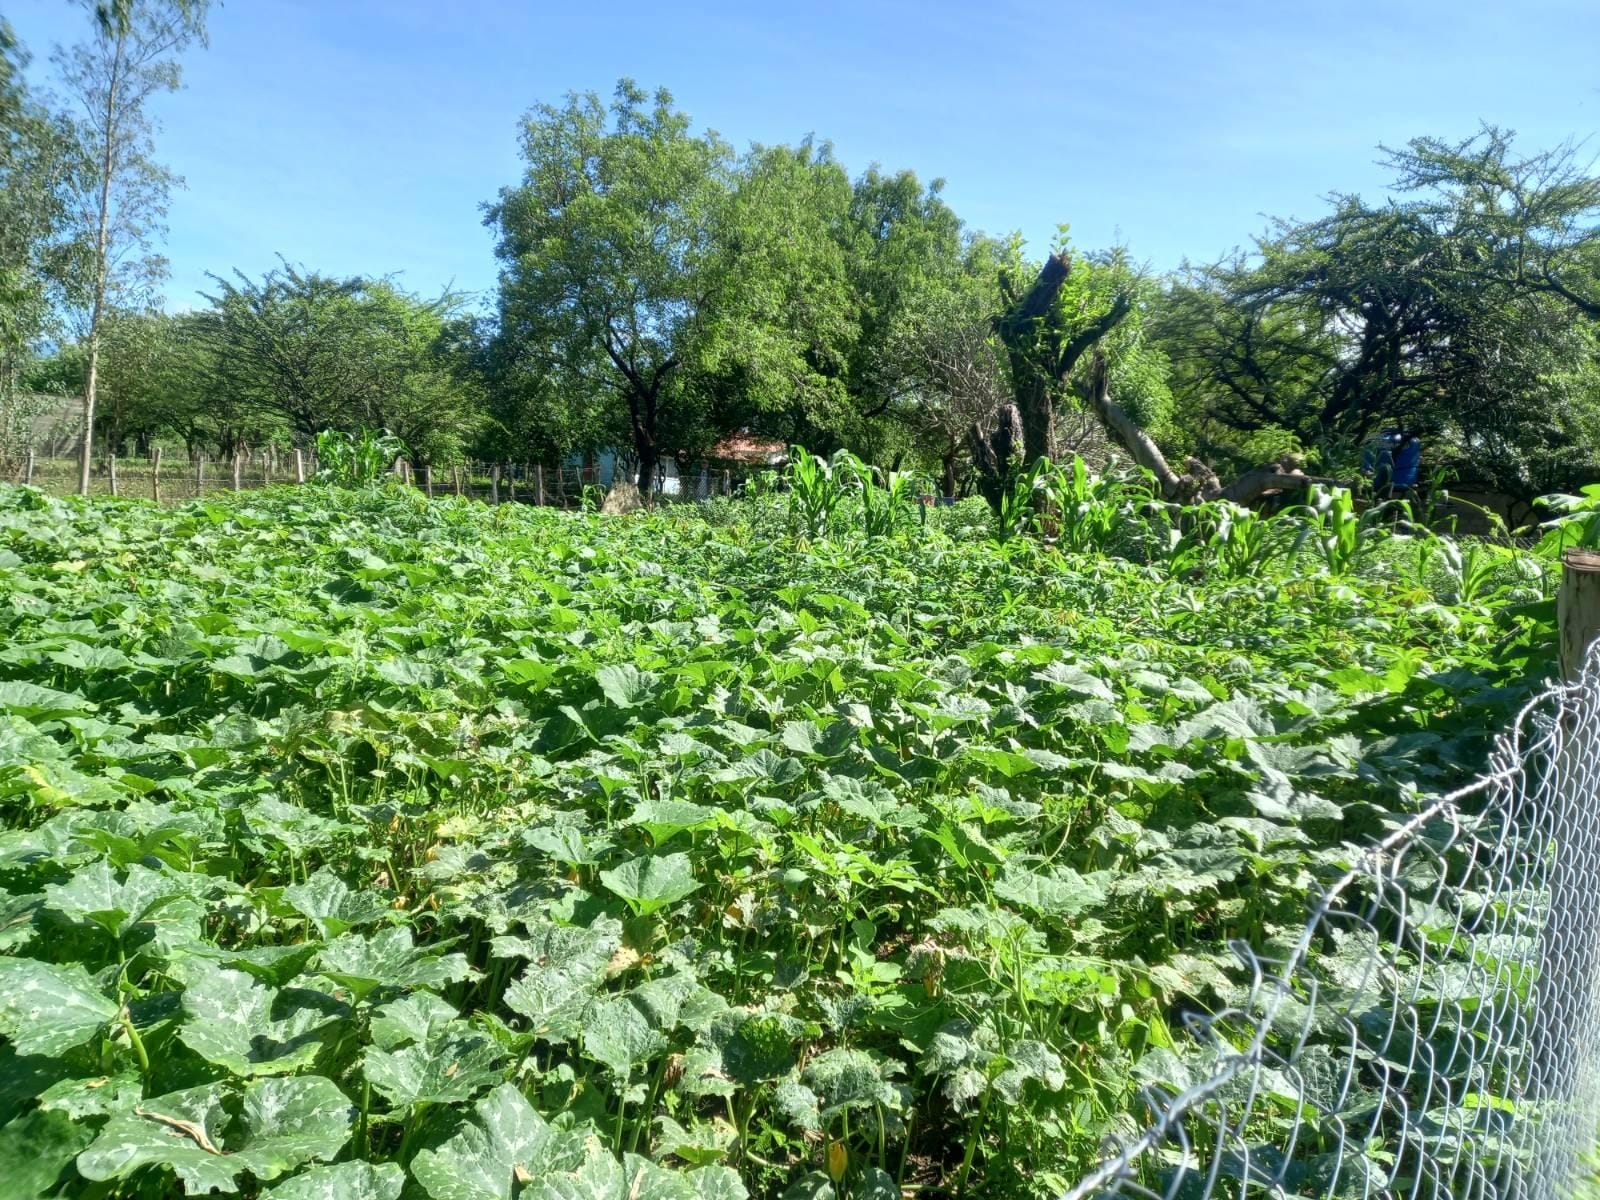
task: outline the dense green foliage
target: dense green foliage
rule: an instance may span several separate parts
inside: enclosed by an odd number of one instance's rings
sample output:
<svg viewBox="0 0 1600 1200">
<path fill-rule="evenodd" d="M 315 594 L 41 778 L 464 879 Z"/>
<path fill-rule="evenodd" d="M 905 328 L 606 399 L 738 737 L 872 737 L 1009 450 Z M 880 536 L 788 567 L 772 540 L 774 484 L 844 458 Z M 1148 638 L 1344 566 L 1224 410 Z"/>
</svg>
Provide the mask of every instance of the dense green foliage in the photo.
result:
<svg viewBox="0 0 1600 1200">
<path fill-rule="evenodd" d="M 1279 222 L 1245 254 L 1176 279 L 1161 308 L 1159 342 L 1174 360 L 1174 387 L 1191 416 L 1190 426 L 1209 453 L 1260 458 L 1297 445 L 1312 450 L 1332 470 L 1353 467 L 1360 444 L 1382 425 L 1404 424 L 1426 431 L 1465 476 L 1524 495 L 1571 486 L 1594 475 L 1600 432 L 1600 385 L 1595 342 L 1600 303 L 1600 181 L 1567 147 L 1535 154 L 1518 151 L 1509 132 L 1490 128 L 1455 145 L 1424 137 L 1385 155 L 1394 175 L 1393 196 L 1381 201 L 1340 195 L 1329 215 L 1306 223 Z"/>
<path fill-rule="evenodd" d="M 401 291 L 381 268 L 344 278 L 288 264 L 257 279 L 219 274 L 207 308 L 172 316 L 159 311 L 160 239 L 169 176 L 155 163 L 144 100 L 177 82 L 178 53 L 205 33 L 199 0 L 122 0 L 98 7 L 88 40 L 56 58 L 60 79 L 94 119 L 52 113 L 21 85 L 21 50 L 0 32 L 0 473 L 10 471 L 40 402 L 28 392 L 97 396 L 100 449 L 125 456 L 179 440 L 190 455 L 309 440 L 318 429 L 391 428 L 427 463 L 454 463 L 469 455 L 547 467 L 611 452 L 648 492 L 669 460 L 690 463 L 736 431 L 857 455 L 879 470 L 917 469 L 948 495 L 984 494 L 995 507 L 1025 463 L 1077 453 L 1102 466 L 1118 443 L 1148 467 L 1162 451 L 1180 471 L 1158 470 L 1169 498 L 1221 494 L 1227 481 L 1270 462 L 1353 483 L 1378 431 L 1403 426 L 1420 436 L 1426 471 L 1524 499 L 1593 482 L 1600 468 L 1600 177 L 1569 145 L 1529 150 L 1492 125 L 1457 143 L 1422 137 L 1385 154 L 1392 181 L 1381 196 L 1335 195 L 1325 216 L 1273 223 L 1247 250 L 1159 277 L 1138 264 L 1138 247 L 1071 248 L 1064 225 L 1047 247 L 970 229 L 944 199 L 943 182 L 873 165 L 853 176 L 824 140 L 733 147 L 679 108 L 670 93 L 620 81 L 609 102 L 589 91 L 532 106 L 518 125 L 522 171 L 482 207 L 501 272 L 493 296 L 423 298 Z"/>
<path fill-rule="evenodd" d="M 0 1168 L 31 1194 L 152 1196 L 215 1189 L 273 1196 L 561 1197 L 893 1196 L 896 1180 L 948 1195 L 1049 1196 L 1093 1156 L 1144 1080 L 1169 1078 L 1175 1016 L 1235 993 L 1228 938 L 1269 946 L 1302 921 L 1308 891 L 1421 797 L 1462 781 L 1544 667 L 1539 565 L 1509 550 L 1469 570 L 1432 540 L 1390 536 L 1339 498 L 1273 521 L 1219 507 L 1159 518 L 1119 543 L 1140 488 L 1071 469 L 1033 477 L 1068 515 L 1053 547 L 1031 536 L 992 542 L 987 508 L 919 511 L 844 458 L 783 495 L 619 518 L 425 499 L 400 490 L 281 489 L 170 509 L 0 491 Z"/>
</svg>

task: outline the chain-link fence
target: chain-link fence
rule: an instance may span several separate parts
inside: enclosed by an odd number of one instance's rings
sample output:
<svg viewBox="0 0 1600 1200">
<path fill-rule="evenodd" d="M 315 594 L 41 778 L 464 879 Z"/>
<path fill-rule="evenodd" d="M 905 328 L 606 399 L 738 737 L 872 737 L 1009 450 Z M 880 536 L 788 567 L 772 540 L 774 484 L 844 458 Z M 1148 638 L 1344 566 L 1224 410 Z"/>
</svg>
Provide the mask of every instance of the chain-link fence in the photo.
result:
<svg viewBox="0 0 1600 1200">
<path fill-rule="evenodd" d="M 1240 992 L 1222 1011 L 1189 1017 L 1186 1049 L 1148 1064 L 1163 1080 L 1146 1091 L 1146 1126 L 1128 1133 L 1066 1199 L 1117 1195 L 1189 1200 L 1262 1196 L 1551 1199 L 1600 1196 L 1600 969 L 1600 652 L 1599 646 L 1580 682 L 1552 688 L 1527 707 L 1499 742 L 1487 774 L 1473 785 L 1431 801 L 1366 852 L 1331 886 L 1297 935 L 1275 948 L 1234 947 L 1243 967 Z"/>
</svg>

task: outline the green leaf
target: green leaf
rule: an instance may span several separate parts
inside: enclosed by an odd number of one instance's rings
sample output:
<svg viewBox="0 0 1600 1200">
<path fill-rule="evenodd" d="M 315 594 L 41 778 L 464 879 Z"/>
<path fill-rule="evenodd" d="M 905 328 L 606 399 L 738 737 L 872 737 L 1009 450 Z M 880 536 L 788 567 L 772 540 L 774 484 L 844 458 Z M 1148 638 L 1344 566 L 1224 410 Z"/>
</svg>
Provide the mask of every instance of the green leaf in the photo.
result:
<svg viewBox="0 0 1600 1200">
<path fill-rule="evenodd" d="M 1106 701 L 1114 701 L 1115 695 L 1105 681 L 1074 665 L 1058 661 L 1050 664 L 1035 674 L 1035 678 L 1073 695 Z"/>
<path fill-rule="evenodd" d="M 119 1006 L 104 996 L 81 964 L 55 965 L 28 958 L 0 957 L 0 1032 L 10 1037 L 18 1055 L 58 1055 L 87 1041 L 118 1016 Z"/>
<path fill-rule="evenodd" d="M 500 1080 L 502 1074 L 494 1067 L 501 1053 L 496 1044 L 480 1034 L 446 1037 L 392 1051 L 370 1047 L 365 1054 L 364 1073 L 374 1088 L 394 1107 L 406 1107 L 418 1103 L 462 1103 Z"/>
<path fill-rule="evenodd" d="M 408 1042 L 426 1044 L 459 1016 L 455 1007 L 431 992 L 419 991 L 379 1007 L 373 1014 L 368 1028 L 374 1044 L 389 1051 Z"/>
<path fill-rule="evenodd" d="M 72 1068 L 57 1057 L 41 1055 L 19 1055 L 12 1046 L 0 1043 L 0 1114 L 20 1113 L 27 1102 L 37 1097 L 51 1087 L 72 1074 Z"/>
<path fill-rule="evenodd" d="M 179 884 L 137 863 L 128 866 L 125 879 L 119 880 L 111 864 L 101 858 L 76 871 L 65 884 L 46 886 L 45 905 L 74 922 L 97 924 L 118 938 L 143 920 L 157 907 L 183 890 Z"/>
<path fill-rule="evenodd" d="M 33 1200 L 54 1192 L 62 1172 L 70 1166 L 74 1158 L 94 1138 L 91 1130 L 75 1123 L 63 1113 L 35 1109 L 0 1126 L 0 1176 L 5 1196 L 19 1200 Z"/>
<path fill-rule="evenodd" d="M 1073 916 L 1105 903 L 1107 898 L 1106 883 L 1110 876 L 1110 872 L 1097 872 L 1086 877 L 1068 867 L 1055 868 L 1049 875 L 1037 872 L 1008 863 L 994 886 L 995 897 L 1048 916 Z"/>
<path fill-rule="evenodd" d="M 343 935 L 324 946 L 318 958 L 319 973 L 348 987 L 359 1000 L 381 985 L 399 988 L 440 987 L 471 977 L 474 972 L 461 953 L 438 955 L 415 945 L 409 928 L 398 927 L 381 931 L 367 938 L 353 933 Z"/>
<path fill-rule="evenodd" d="M 81 697 L 22 681 L 0 681 L 0 711 L 8 711 L 32 720 L 49 720 L 93 710 L 96 706 Z"/>
<path fill-rule="evenodd" d="M 628 1078 L 635 1069 L 646 1064 L 666 1051 L 669 1044 L 664 1032 L 628 997 L 611 997 L 599 1001 L 590 1008 L 584 1019 L 583 1048 L 586 1056 L 607 1066 L 620 1080 Z"/>
<path fill-rule="evenodd" d="M 607 888 L 627 902 L 638 916 L 647 916 L 693 893 L 701 885 L 694 880 L 692 862 L 687 854 L 676 853 L 663 856 L 646 856 L 630 860 L 613 869 L 600 872 L 600 878 Z"/>
<path fill-rule="evenodd" d="M 576 1167 L 583 1159 L 582 1135 L 554 1131 L 511 1083 L 503 1084 L 477 1102 L 471 1119 L 439 1147 L 420 1151 L 412 1161 L 411 1174 L 433 1200 L 510 1200 L 519 1183 Z M 533 1194 L 531 1190 L 522 1191 L 523 1198 Z"/>
<path fill-rule="evenodd" d="M 333 938 L 352 928 L 380 919 L 389 913 L 389 905 L 383 898 L 371 892 L 352 892 L 346 884 L 324 867 L 302 883 L 284 889 L 284 899 L 303 915 L 311 920 L 324 939 Z"/>
<path fill-rule="evenodd" d="M 1010 1047 L 1006 1054 L 1008 1065 L 995 1079 L 992 1085 L 998 1095 L 1009 1104 L 1023 1103 L 1023 1084 L 1030 1079 L 1046 1090 L 1059 1091 L 1067 1082 L 1061 1058 L 1040 1041 L 1022 1041 Z"/>
<path fill-rule="evenodd" d="M 405 1171 L 395 1163 L 346 1162 L 328 1166 L 316 1166 L 269 1189 L 265 1194 L 271 1200 L 397 1200 L 405 1183 Z"/>
<path fill-rule="evenodd" d="M 185 1020 L 178 1033 L 178 1038 L 208 1061 L 224 1067 L 242 1077 L 290 1073 L 310 1066 L 322 1049 L 331 1030 L 344 1016 L 344 1006 L 319 993 L 300 989 L 281 994 L 290 1011 L 280 1019 L 271 1015 L 281 993 L 262 985 L 243 972 L 222 969 L 205 972 L 183 992 L 182 1003 Z"/>
<path fill-rule="evenodd" d="M 143 1099 L 143 1082 L 136 1072 L 128 1071 L 115 1076 L 65 1079 L 49 1088 L 39 1096 L 40 1108 L 51 1111 L 58 1111 L 76 1120 L 109 1116 L 115 1113 L 132 1109 Z"/>
<path fill-rule="evenodd" d="M 245 1088 L 241 1115 L 231 1123 L 224 1102 L 226 1094 L 220 1085 L 207 1085 L 164 1095 L 113 1116 L 77 1161 L 79 1173 L 92 1181 L 123 1179 L 146 1165 L 171 1168 L 189 1192 L 237 1191 L 237 1177 L 245 1171 L 266 1182 L 306 1162 L 334 1158 L 347 1142 L 355 1111 L 330 1079 L 310 1077 L 259 1080 Z"/>
<path fill-rule="evenodd" d="M 627 824 L 642 826 L 649 832 L 653 846 L 660 846 L 681 832 L 698 829 L 715 822 L 719 810 L 679 800 L 648 798 L 638 805 L 627 819 Z"/>
<path fill-rule="evenodd" d="M 534 1034 L 559 1043 L 578 1034 L 580 1019 L 605 978 L 607 966 L 621 945 L 622 927 L 616 919 L 603 917 L 588 928 L 547 924 L 533 929 L 521 948 L 531 961 L 520 977 L 506 991 L 505 1002 L 511 1010 L 527 1018 Z"/>
<path fill-rule="evenodd" d="M 622 1165 L 607 1151 L 597 1145 L 591 1145 L 585 1158 L 574 1168 L 559 1174 L 543 1174 L 536 1176 L 521 1194 L 518 1200 L 647 1200 L 642 1188 L 630 1194 L 629 1181 Z M 680 1200 L 682 1193 L 671 1193 L 672 1200 Z"/>
<path fill-rule="evenodd" d="M 657 677 L 653 673 L 642 671 L 630 664 L 618 664 L 601 668 L 596 674 L 596 678 L 606 698 L 617 707 L 628 709 L 636 707 L 648 700 L 657 681 Z"/>
</svg>

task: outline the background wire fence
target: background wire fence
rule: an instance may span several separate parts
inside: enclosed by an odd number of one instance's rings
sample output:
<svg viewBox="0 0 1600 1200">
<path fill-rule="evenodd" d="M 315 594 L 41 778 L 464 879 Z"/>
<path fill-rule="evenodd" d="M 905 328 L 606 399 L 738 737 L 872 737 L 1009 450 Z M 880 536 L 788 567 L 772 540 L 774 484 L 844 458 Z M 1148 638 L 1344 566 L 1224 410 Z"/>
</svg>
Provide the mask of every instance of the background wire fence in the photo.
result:
<svg viewBox="0 0 1600 1200">
<path fill-rule="evenodd" d="M 318 464 L 313 453 L 303 451 L 297 467 L 293 451 L 270 448 L 244 451 L 236 459 L 169 455 L 158 463 L 150 456 L 95 459 L 91 465 L 89 494 L 150 498 L 173 503 L 230 491 L 294 483 L 315 478 Z M 488 503 L 538 504 L 573 509 L 595 502 L 615 478 L 630 476 L 593 466 L 474 461 L 428 468 L 407 465 L 395 473 L 417 489 L 438 497 L 457 495 Z M 658 501 L 697 501 L 739 492 L 762 468 L 745 464 L 695 463 L 680 477 L 675 466 L 658 481 Z M 0 471 L 0 482 L 27 483 L 58 496 L 77 492 L 80 466 L 77 457 L 33 455 L 18 460 L 8 471 Z"/>
<path fill-rule="evenodd" d="M 1600 1129 L 1600 1002 L 1600 652 L 1598 645 L 1579 683 L 1552 688 L 1527 707 L 1499 742 L 1487 774 L 1473 785 L 1432 801 L 1363 855 L 1327 892 L 1297 936 L 1273 952 L 1237 944 L 1245 982 L 1230 1008 L 1190 1019 L 1186 1052 L 1160 1061 L 1167 1080 L 1146 1093 L 1149 1121 L 1067 1194 L 1067 1200 L 1104 1196 L 1183 1198 L 1282 1196 L 1452 1198 L 1600 1196 L 1593 1152 Z"/>
</svg>

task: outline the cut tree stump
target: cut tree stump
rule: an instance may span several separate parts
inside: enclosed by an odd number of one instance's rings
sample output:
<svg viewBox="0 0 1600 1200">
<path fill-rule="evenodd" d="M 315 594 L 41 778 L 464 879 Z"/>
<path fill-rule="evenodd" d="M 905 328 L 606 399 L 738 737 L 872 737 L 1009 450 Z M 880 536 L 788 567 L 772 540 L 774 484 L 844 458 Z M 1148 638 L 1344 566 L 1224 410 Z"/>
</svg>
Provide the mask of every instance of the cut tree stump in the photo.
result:
<svg viewBox="0 0 1600 1200">
<path fill-rule="evenodd" d="M 1577 682 L 1581 677 L 1588 653 L 1600 638 L 1600 551 L 1572 549 L 1563 555 L 1563 575 L 1558 598 L 1558 627 L 1560 639 L 1560 659 L 1563 678 L 1569 682 Z"/>
</svg>

